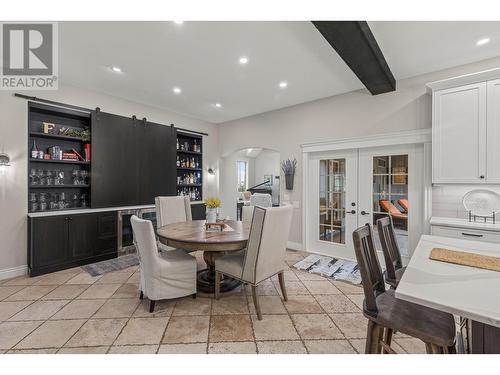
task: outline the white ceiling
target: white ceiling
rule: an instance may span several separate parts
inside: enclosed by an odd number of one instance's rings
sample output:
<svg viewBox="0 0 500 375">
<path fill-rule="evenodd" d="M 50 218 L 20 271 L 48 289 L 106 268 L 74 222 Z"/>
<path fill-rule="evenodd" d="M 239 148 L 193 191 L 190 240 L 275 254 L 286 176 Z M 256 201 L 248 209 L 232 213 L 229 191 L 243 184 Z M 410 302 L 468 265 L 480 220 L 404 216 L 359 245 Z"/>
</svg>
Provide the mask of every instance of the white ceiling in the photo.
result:
<svg viewBox="0 0 500 375">
<path fill-rule="evenodd" d="M 296 22 L 185 22 L 181 25 L 170 22 L 61 22 L 59 28 L 60 82 L 78 86 L 185 114 L 208 121 L 218 123 L 343 93 L 364 87 L 309 21 Z M 500 22 L 370 22 L 369 24 L 396 79 L 400 79 L 500 55 Z M 482 37 L 491 37 L 491 43 L 477 48 L 475 42 Z M 249 61 L 244 67 L 237 62 L 242 55 L 248 57 Z M 119 66 L 124 73 L 113 73 L 110 66 Z M 280 81 L 287 81 L 288 87 L 284 89 L 278 87 Z M 176 86 L 183 90 L 178 96 L 171 91 Z M 213 107 L 216 102 L 221 103 L 223 108 Z"/>
</svg>

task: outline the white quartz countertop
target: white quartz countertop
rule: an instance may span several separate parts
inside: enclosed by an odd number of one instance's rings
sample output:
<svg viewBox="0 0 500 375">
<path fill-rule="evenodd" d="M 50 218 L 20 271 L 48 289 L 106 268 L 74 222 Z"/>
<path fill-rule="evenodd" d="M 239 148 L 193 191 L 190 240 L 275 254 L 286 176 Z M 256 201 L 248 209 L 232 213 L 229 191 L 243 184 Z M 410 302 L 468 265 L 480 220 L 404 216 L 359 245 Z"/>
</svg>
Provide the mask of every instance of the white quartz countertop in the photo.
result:
<svg viewBox="0 0 500 375">
<path fill-rule="evenodd" d="M 75 209 L 65 210 L 47 211 L 28 213 L 28 217 L 45 217 L 50 216 L 71 215 L 102 212 L 115 211 L 136 210 L 156 208 L 154 204 L 152 205 L 147 205 L 127 206 L 117 207 L 95 208 Z M 203 201 L 194 201 L 190 204 L 198 204 L 203 203 Z"/>
<path fill-rule="evenodd" d="M 494 224 L 490 222 L 488 223 L 480 222 L 478 218 L 476 222 L 469 222 L 468 219 L 457 218 L 437 217 L 432 217 L 430 220 L 430 225 L 440 226 L 461 228 L 468 229 L 473 229 L 491 231 L 500 232 L 500 222 Z"/>
<path fill-rule="evenodd" d="M 490 243 L 435 236 L 423 235 L 418 244 L 403 276 L 395 292 L 396 297 L 408 301 L 464 317 L 500 328 L 500 272 L 452 264 L 429 259 L 430 251 L 436 247 L 465 251 L 483 255 L 500 257 L 500 245 Z"/>
</svg>

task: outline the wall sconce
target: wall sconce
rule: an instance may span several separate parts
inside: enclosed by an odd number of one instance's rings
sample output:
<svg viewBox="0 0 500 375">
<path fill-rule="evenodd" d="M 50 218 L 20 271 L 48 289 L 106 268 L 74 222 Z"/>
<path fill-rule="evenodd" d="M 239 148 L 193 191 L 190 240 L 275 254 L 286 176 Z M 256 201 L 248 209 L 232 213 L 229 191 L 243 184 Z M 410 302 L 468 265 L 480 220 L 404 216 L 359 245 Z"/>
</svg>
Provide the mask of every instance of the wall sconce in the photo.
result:
<svg viewBox="0 0 500 375">
<path fill-rule="evenodd" d="M 4 153 L 0 153 L 0 172 L 4 172 L 6 169 L 6 167 L 10 166 L 10 157 L 6 154 Z"/>
<path fill-rule="evenodd" d="M 215 175 L 215 171 L 211 168 L 210 169 L 209 167 L 208 172 L 210 175 Z"/>
</svg>

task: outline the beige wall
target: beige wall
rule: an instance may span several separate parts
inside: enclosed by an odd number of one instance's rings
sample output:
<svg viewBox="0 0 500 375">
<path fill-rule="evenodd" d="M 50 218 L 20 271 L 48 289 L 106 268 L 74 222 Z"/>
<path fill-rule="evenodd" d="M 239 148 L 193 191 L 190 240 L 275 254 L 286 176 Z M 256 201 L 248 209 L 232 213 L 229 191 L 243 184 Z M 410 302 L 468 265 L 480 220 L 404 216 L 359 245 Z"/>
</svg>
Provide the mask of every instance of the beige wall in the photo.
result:
<svg viewBox="0 0 500 375">
<path fill-rule="evenodd" d="M 5 270 L 26 265 L 27 259 L 27 158 L 28 154 L 27 143 L 27 101 L 13 96 L 12 92 L 2 91 L 0 95 L 0 111 L 1 115 L 0 130 L 0 152 L 3 150 L 11 156 L 11 166 L 0 178 L 0 278 Z M 172 123 L 179 127 L 206 132 L 210 135 L 204 138 L 204 164 L 206 168 L 217 165 L 218 135 L 215 125 L 210 123 L 174 113 L 102 94 L 73 87 L 62 87 L 56 91 L 48 91 L 24 92 L 25 94 L 53 100 L 88 108 L 100 107 L 102 111 L 128 116 L 135 115 L 139 118 L 145 117 L 152 121 L 168 125 Z M 217 179 L 213 178 L 204 171 L 205 181 L 204 196 L 217 194 Z"/>
<path fill-rule="evenodd" d="M 291 193 L 283 189 L 283 176 L 282 180 L 282 198 L 295 202 L 296 207 L 289 240 L 300 244 L 302 240 L 302 157 L 300 144 L 310 142 L 339 139 L 408 130 L 431 128 L 431 98 L 426 93 L 425 83 L 432 81 L 493 68 L 500 67 L 500 57 L 476 63 L 396 82 L 398 91 L 371 97 L 367 90 L 362 90 L 315 101 L 220 124 L 218 130 L 221 138 L 219 154 L 223 155 L 245 147 L 261 147 L 279 151 L 282 159 L 297 158 L 298 166 L 294 189 Z M 291 80 L 288 90 L 305 88 L 295 88 Z"/>
</svg>

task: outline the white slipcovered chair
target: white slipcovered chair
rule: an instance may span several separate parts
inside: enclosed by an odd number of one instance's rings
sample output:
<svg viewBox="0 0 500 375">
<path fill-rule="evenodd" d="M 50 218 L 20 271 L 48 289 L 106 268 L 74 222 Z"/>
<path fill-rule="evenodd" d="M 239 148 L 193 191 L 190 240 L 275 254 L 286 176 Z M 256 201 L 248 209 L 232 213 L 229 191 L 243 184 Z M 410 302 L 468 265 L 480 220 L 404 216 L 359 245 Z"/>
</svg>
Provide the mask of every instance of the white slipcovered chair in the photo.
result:
<svg viewBox="0 0 500 375">
<path fill-rule="evenodd" d="M 155 198 L 156 215 L 158 228 L 173 223 L 191 221 L 192 219 L 190 200 L 188 196 L 160 196 Z M 171 251 L 176 249 L 158 242 L 158 246 L 161 251 Z"/>
<path fill-rule="evenodd" d="M 188 254 L 179 250 L 175 250 L 159 253 L 152 223 L 148 220 L 141 219 L 134 215 L 131 219 L 134 241 L 140 261 L 140 297 L 142 300 L 145 294 L 150 301 L 150 312 L 154 312 L 155 302 L 158 300 L 176 298 L 191 295 L 196 298 L 197 263 L 195 258 Z"/>
<path fill-rule="evenodd" d="M 259 193 L 255 193 L 251 195 L 250 200 L 250 206 L 271 207 L 272 207 L 272 198 L 270 194 Z"/>
<path fill-rule="evenodd" d="M 232 252 L 215 259 L 215 299 L 219 298 L 221 274 L 226 275 L 251 285 L 254 305 L 257 313 L 258 319 L 262 319 L 256 288 L 259 283 L 277 274 L 279 278 L 280 287 L 285 301 L 288 300 L 284 282 L 284 262 L 287 242 L 291 224 L 293 206 L 287 206 L 263 208 L 255 205 L 253 214 L 249 238 L 246 251 Z"/>
</svg>

